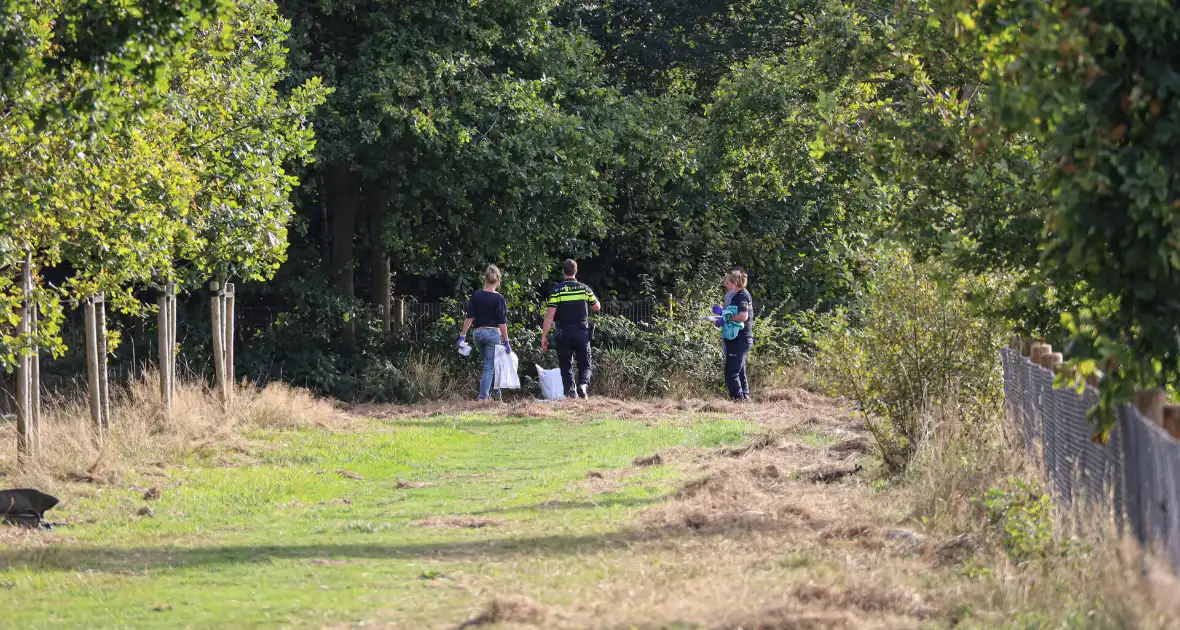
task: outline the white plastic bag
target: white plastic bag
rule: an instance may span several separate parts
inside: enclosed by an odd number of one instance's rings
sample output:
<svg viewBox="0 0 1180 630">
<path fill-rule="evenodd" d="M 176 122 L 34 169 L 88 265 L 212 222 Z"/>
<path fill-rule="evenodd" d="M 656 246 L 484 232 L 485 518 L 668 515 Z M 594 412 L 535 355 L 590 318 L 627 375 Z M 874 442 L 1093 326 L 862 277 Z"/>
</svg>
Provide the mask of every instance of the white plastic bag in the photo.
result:
<svg viewBox="0 0 1180 630">
<path fill-rule="evenodd" d="M 546 400 L 559 400 L 565 398 L 564 388 L 559 369 L 555 368 L 551 369 L 545 369 L 538 365 L 536 365 L 542 393 Z"/>
<path fill-rule="evenodd" d="M 472 347 L 465 341 L 458 344 L 458 352 L 460 356 L 467 357 L 472 353 Z"/>
<path fill-rule="evenodd" d="M 518 357 L 514 352 L 509 354 L 503 345 L 497 345 L 495 352 L 494 381 L 493 386 L 496 389 L 520 389 L 520 384 L 518 373 Z"/>
</svg>

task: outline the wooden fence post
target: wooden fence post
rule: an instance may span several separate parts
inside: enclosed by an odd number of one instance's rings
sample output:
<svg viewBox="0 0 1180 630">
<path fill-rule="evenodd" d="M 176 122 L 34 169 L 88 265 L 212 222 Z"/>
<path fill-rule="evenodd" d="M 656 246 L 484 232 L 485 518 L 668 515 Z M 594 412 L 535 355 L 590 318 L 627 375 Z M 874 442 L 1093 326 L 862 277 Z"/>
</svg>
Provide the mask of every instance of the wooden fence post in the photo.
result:
<svg viewBox="0 0 1180 630">
<path fill-rule="evenodd" d="M 378 306 L 382 324 L 382 330 L 385 337 L 389 337 L 392 332 L 393 317 L 392 314 L 392 304 L 387 302 Z"/>
<path fill-rule="evenodd" d="M 1045 368 L 1054 371 L 1057 366 L 1063 362 L 1063 357 L 1062 353 L 1049 352 L 1041 355 L 1040 360 L 1040 364 Z"/>
<path fill-rule="evenodd" d="M 1136 407 L 1142 415 L 1158 425 L 1162 426 L 1163 420 L 1164 408 L 1167 401 L 1166 394 L 1163 389 L 1154 388 L 1136 391 L 1134 395 L 1134 403 Z"/>
<path fill-rule="evenodd" d="M 398 298 L 396 302 L 396 323 L 399 330 L 405 326 L 405 298 Z"/>
<path fill-rule="evenodd" d="M 1162 415 L 1162 426 L 1173 438 L 1180 439 L 1180 405 L 1173 403 L 1168 403 L 1164 405 Z"/>
<path fill-rule="evenodd" d="M 1026 357 L 1030 357 L 1031 353 L 1032 346 L 1039 342 L 1030 337 L 1023 337 L 1021 340 L 1020 350 L 1022 355 Z"/>
<path fill-rule="evenodd" d="M 97 323 L 95 311 L 95 303 L 93 298 L 87 298 L 84 303 L 86 352 L 88 375 L 88 388 L 91 419 L 94 425 L 97 437 L 101 444 L 103 438 L 103 430 L 99 376 L 99 370 L 97 330 Z"/>
<path fill-rule="evenodd" d="M 1029 358 L 1035 364 L 1040 364 L 1041 357 L 1052 352 L 1052 346 L 1044 343 L 1036 343 L 1031 346 Z"/>
</svg>

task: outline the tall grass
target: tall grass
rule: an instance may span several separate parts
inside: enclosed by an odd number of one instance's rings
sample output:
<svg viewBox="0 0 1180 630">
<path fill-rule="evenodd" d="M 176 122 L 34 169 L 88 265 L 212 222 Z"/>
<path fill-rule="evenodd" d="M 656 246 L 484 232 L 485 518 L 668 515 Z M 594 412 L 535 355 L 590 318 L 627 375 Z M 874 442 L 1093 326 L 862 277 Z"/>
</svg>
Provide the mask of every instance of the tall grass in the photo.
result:
<svg viewBox="0 0 1180 630">
<path fill-rule="evenodd" d="M 331 427 L 345 425 L 349 420 L 334 405 L 303 390 L 277 382 L 259 389 L 247 384 L 237 388 L 227 409 L 203 383 L 191 381 L 180 382 L 174 394 L 171 411 L 165 412 L 160 399 L 158 377 L 150 375 L 144 379 L 112 388 L 110 428 L 100 441 L 91 420 L 87 399 L 77 394 L 61 394 L 45 399 L 40 437 L 43 449 L 35 461 L 22 464 L 17 461 L 14 448 L 0 457 L 0 472 L 11 481 L 46 482 L 57 480 L 82 479 L 109 481 L 128 468 L 151 462 L 175 460 L 203 446 L 239 440 L 243 429 L 258 428 Z M 10 425 L 2 430 L 7 443 L 15 445 L 15 427 Z"/>
</svg>

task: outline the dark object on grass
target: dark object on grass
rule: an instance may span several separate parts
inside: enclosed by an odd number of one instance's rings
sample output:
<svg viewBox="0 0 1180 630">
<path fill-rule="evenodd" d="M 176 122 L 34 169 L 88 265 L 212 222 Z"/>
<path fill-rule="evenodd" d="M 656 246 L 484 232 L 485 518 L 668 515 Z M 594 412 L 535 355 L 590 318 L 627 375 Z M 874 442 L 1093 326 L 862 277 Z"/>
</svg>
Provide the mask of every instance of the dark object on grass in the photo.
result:
<svg viewBox="0 0 1180 630">
<path fill-rule="evenodd" d="M 863 470 L 863 466 L 857 465 L 853 468 L 832 468 L 819 470 L 808 475 L 808 479 L 815 483 L 831 483 L 854 474 Z"/>
<path fill-rule="evenodd" d="M 744 445 L 742 447 L 721 449 L 720 453 L 722 456 L 736 458 L 741 457 L 755 451 L 773 447 L 776 441 L 772 435 L 766 433 L 762 433 L 755 436 Z"/>
<path fill-rule="evenodd" d="M 638 457 L 633 460 L 633 465 L 637 467 L 641 467 L 661 465 L 663 464 L 663 458 L 658 454 L 645 457 Z"/>
<path fill-rule="evenodd" d="M 0 491 L 0 516 L 4 523 L 30 528 L 40 528 L 49 529 L 51 525 L 43 521 L 44 513 L 58 504 L 59 499 L 34 489 L 12 489 Z"/>
</svg>

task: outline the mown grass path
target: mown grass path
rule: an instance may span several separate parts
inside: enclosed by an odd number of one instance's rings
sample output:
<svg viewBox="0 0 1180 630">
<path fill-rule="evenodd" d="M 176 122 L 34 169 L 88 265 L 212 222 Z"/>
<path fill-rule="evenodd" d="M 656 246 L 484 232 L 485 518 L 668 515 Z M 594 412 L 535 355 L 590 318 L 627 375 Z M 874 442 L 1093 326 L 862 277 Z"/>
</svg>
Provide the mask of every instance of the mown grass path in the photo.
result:
<svg viewBox="0 0 1180 630">
<path fill-rule="evenodd" d="M 608 562 L 567 562 L 572 554 L 606 548 L 625 549 L 633 533 L 621 527 L 637 510 L 666 496 L 684 472 L 670 466 L 632 467 L 633 458 L 673 447 L 710 447 L 741 442 L 751 426 L 738 420 L 707 418 L 638 422 L 613 419 L 523 418 L 441 414 L 421 419 L 366 421 L 347 431 L 301 430 L 250 434 L 248 447 L 208 452 L 203 456 L 140 471 L 104 488 L 72 487 L 49 517 L 71 523 L 55 532 L 19 535 L 9 530 L 0 550 L 0 597 L 7 621 L 25 628 L 94 627 L 111 628 L 174 627 L 209 628 L 377 626 L 431 629 L 461 622 L 486 601 L 489 589 L 533 581 L 594 580 L 612 571 Z M 158 488 L 159 499 L 144 499 L 148 488 Z"/>
</svg>

